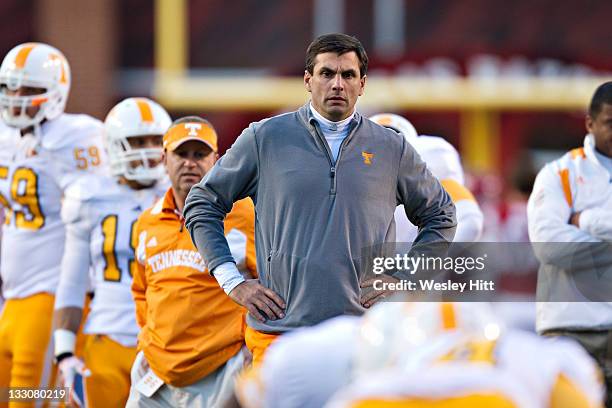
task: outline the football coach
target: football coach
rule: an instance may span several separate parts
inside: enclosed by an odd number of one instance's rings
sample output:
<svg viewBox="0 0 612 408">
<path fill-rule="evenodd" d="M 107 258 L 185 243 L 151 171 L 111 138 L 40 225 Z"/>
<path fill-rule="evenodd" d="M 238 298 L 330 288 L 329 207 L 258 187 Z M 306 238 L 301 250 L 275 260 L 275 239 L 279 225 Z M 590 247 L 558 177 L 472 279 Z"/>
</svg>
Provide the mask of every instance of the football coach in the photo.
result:
<svg viewBox="0 0 612 408">
<path fill-rule="evenodd" d="M 269 118 L 249 125 L 203 180 L 192 188 L 187 198 L 184 214 L 191 237 L 215 278 L 233 300 L 248 309 L 246 341 L 256 363 L 260 361 L 267 346 L 281 333 L 299 327 L 312 325 L 341 314 L 359 315 L 388 292 L 362 290 L 373 285 L 361 258 L 363 249 L 395 240 L 394 210 L 403 203 L 409 220 L 420 229 L 414 245 L 451 244 L 456 228 L 455 208 L 446 192 L 403 136 L 376 124 L 356 112 L 355 104 L 366 88 L 368 57 L 359 39 L 343 34 L 326 34 L 315 39 L 307 49 L 304 77 L 305 88 L 311 95 L 310 101 L 296 111 Z M 256 242 L 258 279 L 245 280 L 236 268 L 224 233 L 223 220 L 235 201 L 251 196 L 256 206 Z M 396 281 L 392 276 L 380 275 L 377 279 Z"/>
</svg>

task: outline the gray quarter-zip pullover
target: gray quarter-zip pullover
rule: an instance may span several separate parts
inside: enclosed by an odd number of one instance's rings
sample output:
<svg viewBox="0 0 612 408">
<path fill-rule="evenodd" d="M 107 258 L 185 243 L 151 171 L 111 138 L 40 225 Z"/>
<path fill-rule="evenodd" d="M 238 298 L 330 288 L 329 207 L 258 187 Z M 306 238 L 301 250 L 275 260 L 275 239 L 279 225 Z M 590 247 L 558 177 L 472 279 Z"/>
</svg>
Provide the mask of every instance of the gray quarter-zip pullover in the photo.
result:
<svg viewBox="0 0 612 408">
<path fill-rule="evenodd" d="M 266 332 L 280 332 L 303 326 L 312 325 L 341 314 L 359 315 L 365 310 L 360 303 L 360 284 L 371 271 L 367 271 L 362 258 L 365 248 L 395 240 L 394 212 L 397 205 L 404 204 L 408 218 L 420 229 L 415 244 L 451 243 L 456 226 L 455 209 L 448 195 L 404 137 L 369 120 L 356 112 L 350 133 L 343 142 L 336 163 L 306 104 L 297 111 L 270 118 L 250 125 L 201 182 L 193 187 L 187 198 L 184 211 L 187 228 L 210 270 L 233 259 L 223 232 L 223 220 L 235 201 L 249 196 L 255 202 L 257 266 L 261 284 L 277 292 L 286 302 L 285 318 L 273 321 L 259 322 L 249 316 L 246 321 L 251 328 Z"/>
</svg>

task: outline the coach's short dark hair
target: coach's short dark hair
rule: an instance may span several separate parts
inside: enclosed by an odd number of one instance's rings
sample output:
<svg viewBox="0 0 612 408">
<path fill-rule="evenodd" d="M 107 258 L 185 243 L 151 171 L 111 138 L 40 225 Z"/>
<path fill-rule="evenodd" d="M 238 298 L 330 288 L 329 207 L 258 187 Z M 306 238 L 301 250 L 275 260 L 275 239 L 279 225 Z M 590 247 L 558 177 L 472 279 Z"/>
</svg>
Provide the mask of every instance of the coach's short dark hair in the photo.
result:
<svg viewBox="0 0 612 408">
<path fill-rule="evenodd" d="M 177 119 L 173 122 L 172 123 L 170 127 L 172 127 L 179 124 L 188 123 L 202 123 L 207 124 L 212 127 L 212 125 L 209 121 L 198 116 L 192 115 L 190 116 L 185 116 Z"/>
<path fill-rule="evenodd" d="M 310 44 L 307 50 L 305 65 L 306 70 L 311 74 L 313 74 L 316 56 L 321 53 L 332 52 L 341 55 L 350 52 L 355 52 L 359 61 L 360 77 L 366 76 L 368 67 L 368 56 L 361 42 L 355 37 L 340 33 L 320 35 Z"/>
<path fill-rule="evenodd" d="M 612 81 L 608 81 L 600 85 L 596 90 L 591 100 L 589 108 L 588 113 L 591 118 L 595 118 L 601 111 L 603 107 L 603 104 L 612 104 Z"/>
</svg>

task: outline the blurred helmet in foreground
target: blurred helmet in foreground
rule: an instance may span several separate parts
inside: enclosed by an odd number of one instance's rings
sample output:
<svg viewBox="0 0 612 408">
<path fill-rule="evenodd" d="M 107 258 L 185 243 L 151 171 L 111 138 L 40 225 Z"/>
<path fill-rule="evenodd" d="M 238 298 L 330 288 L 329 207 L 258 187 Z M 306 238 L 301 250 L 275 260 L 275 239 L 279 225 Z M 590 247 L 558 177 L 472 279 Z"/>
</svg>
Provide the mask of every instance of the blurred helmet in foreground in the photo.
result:
<svg viewBox="0 0 612 408">
<path fill-rule="evenodd" d="M 362 375 L 386 368 L 419 364 L 420 359 L 444 355 L 460 338 L 467 337 L 492 341 L 500 336 L 503 326 L 495 316 L 490 305 L 486 303 L 467 302 L 463 303 L 411 302 L 390 301 L 378 304 L 364 315 L 359 334 L 354 366 L 356 375 Z"/>
</svg>

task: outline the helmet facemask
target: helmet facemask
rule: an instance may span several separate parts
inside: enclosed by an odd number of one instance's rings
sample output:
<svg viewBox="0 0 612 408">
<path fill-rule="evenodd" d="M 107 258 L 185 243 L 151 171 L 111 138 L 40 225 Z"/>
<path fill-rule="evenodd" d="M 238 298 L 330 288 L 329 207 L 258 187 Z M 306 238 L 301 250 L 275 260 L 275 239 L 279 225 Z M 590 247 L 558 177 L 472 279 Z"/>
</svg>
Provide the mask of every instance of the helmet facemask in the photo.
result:
<svg viewBox="0 0 612 408">
<path fill-rule="evenodd" d="M 0 86 L 0 114 L 3 120 L 7 125 L 21 129 L 26 128 L 40 124 L 43 120 L 59 116 L 55 112 L 61 113 L 63 110 L 62 95 L 58 89 L 49 89 L 49 87 L 26 85 L 35 88 L 42 88 L 45 92 L 34 95 L 10 95 L 8 91 L 14 91 L 16 90 L 6 84 L 3 80 Z M 28 108 L 39 108 L 32 117 L 28 113 Z"/>
<path fill-rule="evenodd" d="M 135 97 L 125 99 L 113 107 L 105 119 L 105 141 L 112 175 L 122 177 L 126 180 L 135 182 L 144 187 L 150 186 L 165 176 L 165 169 L 162 163 L 163 150 L 162 145 L 162 139 L 171 122 L 169 115 L 162 107 L 153 101 L 146 98 Z"/>
<path fill-rule="evenodd" d="M 9 126 L 22 129 L 39 125 L 46 119 L 51 121 L 63 113 L 66 105 L 70 86 L 70 69 L 66 60 L 58 50 L 45 44 L 35 43 L 29 43 L 17 46 L 10 51 L 4 59 L 0 68 L 0 115 L 3 121 Z M 29 92 L 25 88 L 36 88 L 41 90 L 37 93 Z M 27 57 L 19 57 L 23 52 Z M 32 107 L 37 110 L 32 114 Z M 18 94 L 19 89 L 23 91 Z"/>
<path fill-rule="evenodd" d="M 160 137 L 160 147 L 133 148 L 130 144 L 128 139 L 141 137 L 143 136 L 115 137 L 109 138 L 108 143 L 108 149 L 110 165 L 112 175 L 119 177 L 123 177 L 127 180 L 134 181 L 144 186 L 151 186 L 164 176 L 165 170 L 162 161 L 161 134 Z"/>
</svg>

